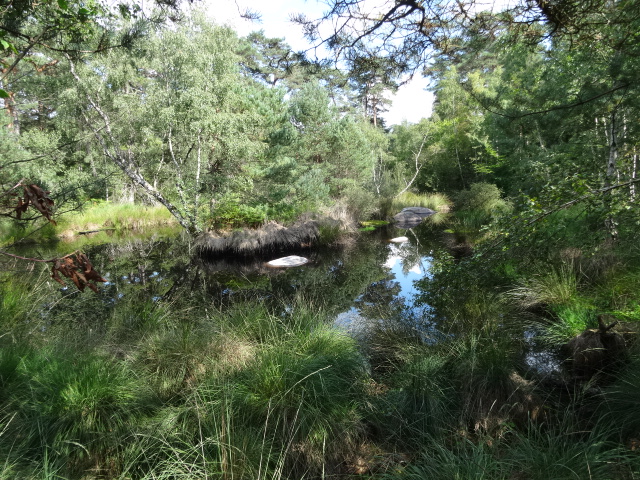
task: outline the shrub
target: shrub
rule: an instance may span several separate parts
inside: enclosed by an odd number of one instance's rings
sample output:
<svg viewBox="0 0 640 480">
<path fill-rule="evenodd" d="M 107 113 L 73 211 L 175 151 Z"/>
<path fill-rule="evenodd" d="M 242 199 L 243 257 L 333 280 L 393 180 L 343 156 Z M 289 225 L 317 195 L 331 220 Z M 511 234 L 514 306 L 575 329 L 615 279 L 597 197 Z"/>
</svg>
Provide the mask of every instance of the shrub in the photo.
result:
<svg viewBox="0 0 640 480">
<path fill-rule="evenodd" d="M 487 183 L 475 183 L 470 186 L 469 190 L 460 191 L 456 196 L 455 203 L 458 210 L 473 210 L 481 212 L 486 215 L 496 217 L 511 210 L 511 204 L 502 198 L 501 192 L 496 185 Z"/>
</svg>

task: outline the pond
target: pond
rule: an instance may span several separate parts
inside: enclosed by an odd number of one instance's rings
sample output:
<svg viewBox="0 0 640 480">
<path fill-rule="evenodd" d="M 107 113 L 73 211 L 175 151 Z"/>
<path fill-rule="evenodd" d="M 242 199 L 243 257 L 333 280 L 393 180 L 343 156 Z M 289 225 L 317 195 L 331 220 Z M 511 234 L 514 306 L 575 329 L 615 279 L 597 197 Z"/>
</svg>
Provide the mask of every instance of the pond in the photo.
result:
<svg viewBox="0 0 640 480">
<path fill-rule="evenodd" d="M 97 295 L 88 291 L 80 294 L 72 285 L 60 287 L 48 277 L 48 270 L 41 270 L 40 279 L 59 291 L 57 297 L 49 294 L 37 310 L 40 331 L 44 333 L 55 327 L 72 324 L 77 336 L 88 335 L 99 345 L 101 341 L 112 341 L 114 329 L 143 334 L 157 328 L 163 315 L 175 316 L 177 310 L 188 322 L 189 316 L 225 311 L 247 302 L 258 304 L 277 314 L 285 314 L 298 304 L 322 312 L 323 319 L 333 319 L 333 325 L 366 344 L 370 331 L 401 328 L 426 342 L 438 342 L 445 335 L 457 335 L 464 322 L 459 324 L 459 314 L 435 312 L 431 305 L 436 299 L 425 288 L 423 279 L 431 279 L 442 260 L 451 257 L 445 245 L 446 234 L 437 227 L 426 222 L 409 230 L 386 226 L 371 232 L 362 232 L 340 246 L 308 249 L 269 256 L 200 258 L 196 256 L 188 240 L 175 231 L 167 231 L 148 235 L 144 238 L 97 237 L 83 239 L 84 245 L 58 243 L 48 251 L 42 246 L 21 251 L 22 255 L 52 257 L 79 248 L 88 255 L 97 271 L 107 279 Z M 537 341 L 536 332 L 518 320 L 509 324 L 510 335 L 521 338 L 522 364 L 547 376 L 562 369 L 555 355 Z M 278 257 L 295 254 L 309 258 L 308 264 L 290 268 L 273 268 L 266 263 Z M 405 241 L 398 243 L 389 242 L 395 237 L 406 237 Z M 166 313 L 165 305 L 171 305 L 171 314 Z"/>
<path fill-rule="evenodd" d="M 188 298 L 191 306 L 205 305 L 209 308 L 225 309 L 240 301 L 256 301 L 284 311 L 295 301 L 303 299 L 307 304 L 317 306 L 334 318 L 336 327 L 349 329 L 355 334 L 369 323 L 392 317 L 418 325 L 428 316 L 429 306 L 415 300 L 419 290 L 415 282 L 429 275 L 435 253 L 443 251 L 438 232 L 426 223 L 409 230 L 385 227 L 372 232 L 363 232 L 341 246 L 309 249 L 285 254 L 297 254 L 309 258 L 309 263 L 294 268 L 272 268 L 265 263 L 278 256 L 233 257 L 229 256 L 212 259 L 199 258 L 194 255 L 187 240 L 174 232 L 154 235 L 144 238 L 85 239 L 84 245 L 60 243 L 54 246 L 22 249 L 20 255 L 50 258 L 77 248 L 88 254 L 96 270 L 108 281 L 101 285 L 99 294 L 76 292 L 74 286 L 60 287 L 47 277 L 48 271 L 43 269 L 40 278 L 59 290 L 59 297 L 42 306 L 38 317 L 56 322 L 65 313 L 89 320 L 84 310 L 89 309 L 93 320 L 110 317 L 110 310 L 119 305 L 130 303 L 151 307 L 159 301 L 181 302 Z M 401 243 L 391 243 L 389 239 L 403 235 L 408 239 Z"/>
</svg>

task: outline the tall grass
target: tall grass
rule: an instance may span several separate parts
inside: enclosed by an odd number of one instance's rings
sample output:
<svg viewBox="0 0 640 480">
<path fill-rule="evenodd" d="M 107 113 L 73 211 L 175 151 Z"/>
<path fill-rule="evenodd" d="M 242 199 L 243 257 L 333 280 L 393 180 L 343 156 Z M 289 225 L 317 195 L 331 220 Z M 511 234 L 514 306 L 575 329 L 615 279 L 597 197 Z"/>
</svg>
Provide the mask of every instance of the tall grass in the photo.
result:
<svg viewBox="0 0 640 480">
<path fill-rule="evenodd" d="M 523 308 L 528 309 L 541 307 L 558 306 L 563 306 L 569 304 L 576 298 L 578 291 L 578 284 L 577 273 L 574 268 L 573 264 L 563 263 L 559 267 L 551 266 L 542 267 L 540 273 L 535 273 L 521 281 L 520 285 L 510 290 L 509 295 Z"/>
<path fill-rule="evenodd" d="M 612 384 L 607 386 L 598 398 L 597 406 L 601 423 L 609 427 L 618 426 L 616 438 L 626 441 L 632 438 L 640 438 L 640 403 L 638 399 L 640 395 L 640 353 L 637 346 L 630 362 L 622 368 L 622 371 L 617 374 Z"/>
<path fill-rule="evenodd" d="M 399 472 L 387 473 L 382 478 L 387 479 L 482 480 L 522 479 L 533 480 L 569 480 L 634 478 L 635 461 L 632 455 L 620 446 L 608 442 L 603 434 L 596 432 L 586 432 L 572 421 L 572 414 L 568 412 L 557 426 L 532 424 L 523 432 L 513 430 L 500 439 L 483 438 L 475 442 L 462 437 L 455 437 L 447 445 L 436 439 L 428 441 L 416 462 Z"/>
<path fill-rule="evenodd" d="M 0 235 L 0 244 L 11 244 L 22 241 L 37 242 L 45 242 L 63 238 L 67 240 L 75 238 L 82 232 L 104 231 L 100 239 L 101 243 L 108 242 L 110 238 L 105 233 L 132 231 L 138 232 L 152 228 L 157 229 L 164 227 L 176 228 L 177 222 L 164 206 L 147 206 L 132 204 L 123 204 L 108 202 L 94 202 L 79 211 L 69 212 L 55 216 L 57 225 L 49 223 L 34 227 L 26 226 L 5 220 L 1 222 Z"/>
<path fill-rule="evenodd" d="M 563 479 L 572 480 L 625 478 L 624 471 L 630 467 L 629 455 L 622 446 L 608 441 L 606 432 L 596 430 L 586 431 L 570 412 L 559 417 L 559 423 L 551 425 L 532 425 L 524 432 L 515 434 L 510 440 L 504 460 L 512 472 L 532 480 Z"/>
<path fill-rule="evenodd" d="M 596 309 L 592 302 L 581 294 L 579 279 L 581 274 L 576 263 L 568 263 L 564 262 L 557 266 L 550 266 L 544 271 L 538 272 L 519 282 L 519 285 L 511 289 L 507 295 L 521 308 L 540 312 L 544 316 L 539 322 L 542 329 L 544 340 L 554 345 L 566 343 L 570 339 L 588 329 L 597 327 L 597 320 Z"/>
<path fill-rule="evenodd" d="M 452 203 L 446 195 L 438 193 L 424 194 L 418 194 L 410 192 L 406 192 L 396 197 L 382 199 L 379 203 L 379 214 L 381 218 L 386 218 L 391 217 L 406 207 L 422 207 L 429 208 L 437 212 L 429 217 L 429 222 L 435 225 L 439 225 L 445 222 Z"/>
<path fill-rule="evenodd" d="M 79 212 L 66 213 L 58 218 L 58 231 L 70 230 L 74 232 L 107 228 L 112 228 L 118 231 L 125 230 L 134 230 L 171 224 L 176 224 L 175 220 L 164 206 L 145 206 L 128 203 L 123 204 L 108 202 L 94 202 Z"/>
<path fill-rule="evenodd" d="M 2 379 L 8 392 L 2 400 L 2 413 L 12 420 L 5 425 L 5 436 L 18 440 L 17 447 L 12 453 L 17 456 L 16 462 L 28 459 L 36 461 L 41 465 L 61 470 L 66 475 L 76 475 L 92 465 L 101 465 L 104 469 L 119 456 L 122 439 L 128 435 L 135 422 L 153 403 L 150 392 L 135 374 L 126 365 L 95 354 L 84 354 L 63 349 L 47 348 L 36 350 L 3 350 Z"/>
<path fill-rule="evenodd" d="M 141 445 L 127 452 L 128 469 L 147 472 L 147 478 L 207 478 L 318 478 L 325 472 L 334 471 L 352 452 L 363 430 L 358 408 L 366 375 L 365 364 L 354 341 L 342 333 L 318 322 L 318 313 L 301 312 L 300 319 L 294 310 L 283 316 L 270 314 L 256 305 L 243 312 L 236 310 L 226 314 L 216 314 L 212 325 L 236 346 L 215 339 L 213 330 L 207 337 L 202 330 L 187 342 L 195 346 L 189 347 L 174 336 L 165 337 L 165 348 L 154 349 L 155 355 L 164 355 L 165 359 L 152 359 L 147 349 L 143 356 L 145 363 L 159 365 L 148 371 L 176 383 L 184 375 L 195 378 L 182 382 L 180 396 L 177 391 L 168 401 L 176 406 L 159 411 L 150 428 L 140 434 Z M 242 360 L 233 354 L 239 348 L 245 356 Z M 201 366 L 194 374 L 187 369 Z M 197 341 L 198 334 L 208 341 Z M 166 367 L 175 361 L 178 365 Z"/>
<path fill-rule="evenodd" d="M 399 478 L 411 480 L 419 480 L 423 479 L 436 480 L 498 480 L 516 478 L 509 475 L 508 466 L 504 464 L 490 447 L 482 443 L 476 444 L 465 438 L 460 438 L 452 445 L 448 447 L 439 440 L 433 439 L 427 442 L 426 447 L 415 463 L 397 473 L 386 474 L 382 478 L 388 480 Z"/>
<path fill-rule="evenodd" d="M 447 213 L 453 202 L 445 195 L 440 193 L 418 194 L 407 191 L 400 195 L 392 199 L 390 206 L 391 210 L 395 211 L 399 211 L 407 207 L 422 207 L 429 208 L 438 212 Z"/>
<path fill-rule="evenodd" d="M 49 276 L 49 269 L 45 271 L 40 269 L 40 273 L 20 272 L 20 276 L 12 276 L 8 274 L 0 275 L 0 345 L 2 345 L 2 337 L 6 336 L 5 341 L 24 335 L 30 335 L 37 326 L 40 306 L 46 301 L 49 289 L 46 284 Z"/>
<path fill-rule="evenodd" d="M 1 284 L 2 312 L 8 320 L 0 335 L 0 478 L 130 479 L 345 479 L 364 452 L 376 452 L 381 460 L 367 458 L 370 478 L 465 478 L 510 479 L 559 478 L 634 478 L 639 469 L 623 443 L 637 438 L 639 430 L 637 356 L 594 395 L 592 403 L 567 400 L 528 377 L 522 357 L 522 324 L 514 325 L 503 296 L 478 285 L 450 293 L 442 315 L 425 319 L 421 325 L 398 318 L 375 318 L 360 343 L 333 327 L 333 316 L 324 311 L 322 301 L 299 298 L 284 305 L 273 301 L 239 301 L 224 311 L 210 303 L 194 304 L 192 295 L 170 302 L 133 295 L 111 307 L 107 296 L 83 297 L 66 311 L 40 316 L 34 305 L 41 302 L 42 289 L 24 290 L 16 283 Z M 579 317 L 577 294 L 579 287 L 575 271 L 539 273 L 550 278 L 531 288 L 553 318 Z M 591 304 L 584 303 L 584 315 L 591 315 Z M 538 407 L 543 413 L 529 421 Z"/>
</svg>

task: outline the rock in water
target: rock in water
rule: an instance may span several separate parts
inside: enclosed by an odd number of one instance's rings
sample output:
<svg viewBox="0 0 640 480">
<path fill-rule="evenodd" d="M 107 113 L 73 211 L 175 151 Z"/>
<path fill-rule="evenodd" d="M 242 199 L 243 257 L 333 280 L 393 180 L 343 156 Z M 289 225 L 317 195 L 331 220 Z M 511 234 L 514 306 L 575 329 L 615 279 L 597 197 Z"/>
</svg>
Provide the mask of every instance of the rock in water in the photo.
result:
<svg viewBox="0 0 640 480">
<path fill-rule="evenodd" d="M 289 256 L 281 258 L 267 262 L 268 265 L 275 267 L 291 267 L 300 266 L 305 264 L 309 262 L 307 258 L 293 255 L 295 256 Z"/>
<path fill-rule="evenodd" d="M 389 240 L 390 242 L 395 243 L 403 243 L 408 241 L 409 240 L 407 237 L 403 236 L 401 237 L 397 237 Z"/>
<path fill-rule="evenodd" d="M 400 228 L 411 228 L 416 226 L 421 223 L 423 219 L 436 213 L 435 211 L 424 207 L 407 207 L 393 217 L 395 225 Z"/>
</svg>

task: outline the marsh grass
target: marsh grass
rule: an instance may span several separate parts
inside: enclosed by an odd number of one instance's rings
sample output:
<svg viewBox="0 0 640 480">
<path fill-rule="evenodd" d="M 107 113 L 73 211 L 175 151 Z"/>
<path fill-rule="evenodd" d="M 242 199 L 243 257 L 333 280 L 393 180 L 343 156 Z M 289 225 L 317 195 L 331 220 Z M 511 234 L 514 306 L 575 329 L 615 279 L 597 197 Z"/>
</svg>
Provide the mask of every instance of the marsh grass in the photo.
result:
<svg viewBox="0 0 640 480">
<path fill-rule="evenodd" d="M 523 369 L 522 361 L 517 350 L 517 342 L 505 335 L 498 335 L 485 332 L 471 334 L 452 341 L 446 356 L 448 363 L 448 371 L 456 388 L 459 406 L 459 417 L 461 424 L 470 431 L 494 435 L 502 429 L 506 423 L 527 415 L 532 406 L 527 404 L 532 390 L 517 373 Z"/>
<path fill-rule="evenodd" d="M 147 206 L 96 201 L 86 205 L 84 209 L 55 216 L 57 224 L 47 223 L 32 226 L 4 220 L 0 224 L 0 243 L 5 245 L 20 242 L 47 242 L 63 238 L 67 241 L 78 238 L 78 232 L 105 230 L 94 234 L 93 242 L 106 243 L 111 239 L 106 233 L 138 232 L 155 228 L 170 227 L 174 229 L 178 223 L 163 206 Z"/>
<path fill-rule="evenodd" d="M 240 300 L 224 311 L 210 303 L 196 304 L 191 293 L 171 301 L 130 295 L 113 308 L 101 296 L 76 298 L 77 306 L 45 319 L 30 316 L 29 335 L 18 335 L 11 324 L 0 341 L 0 478 L 130 479 L 314 479 L 347 478 L 364 445 L 379 458 L 368 460 L 370 478 L 448 478 L 527 479 L 546 478 L 634 478 L 638 463 L 621 447 L 639 434 L 637 356 L 602 388 L 602 395 L 591 395 L 597 405 L 571 399 L 566 413 L 556 410 L 559 400 L 540 401 L 541 385 L 529 379 L 522 363 L 522 316 L 512 316 L 511 305 L 492 286 L 476 287 L 454 289 L 444 314 L 418 324 L 380 314 L 358 341 L 333 326 L 335 316 L 321 298 L 299 296 L 285 304 L 272 299 Z M 1 307 L 14 326 L 23 324 L 43 291 L 36 288 L 23 294 L 7 282 L 7 301 Z M 548 311 L 560 318 L 592 314 L 591 303 L 580 304 L 569 280 L 571 295 L 548 295 Z M 546 413 L 528 423 L 528 417 L 542 403 Z M 379 461 L 395 455 L 403 461 Z"/>
<path fill-rule="evenodd" d="M 311 331 L 294 329 L 275 345 L 263 346 L 253 361 L 234 378 L 234 388 L 231 403 L 238 413 L 236 418 L 247 421 L 247 425 L 264 426 L 264 435 L 278 443 L 269 446 L 269 450 L 284 456 L 287 467 L 297 472 L 313 471 L 314 475 L 334 464 L 347 452 L 352 450 L 361 428 L 356 408 L 357 398 L 362 392 L 362 386 L 365 375 L 364 363 L 353 340 L 341 333 L 326 327 L 317 327 Z M 216 382 L 201 393 L 204 399 L 216 398 Z"/>
<path fill-rule="evenodd" d="M 597 328 L 597 309 L 592 300 L 586 298 L 582 291 L 585 287 L 580 282 L 583 278 L 579 265 L 573 262 L 563 262 L 558 266 L 550 266 L 546 272 L 538 272 L 525 279 L 520 281 L 519 285 L 509 291 L 507 295 L 517 306 L 523 309 L 541 313 L 540 317 L 537 322 L 542 332 L 541 336 L 542 340 L 552 345 L 560 345 L 590 328 Z"/>
<path fill-rule="evenodd" d="M 136 435 L 139 445 L 132 445 L 126 452 L 127 471 L 143 473 L 140 478 L 319 478 L 323 472 L 335 471 L 354 450 L 363 431 L 359 410 L 366 376 L 366 364 L 354 340 L 329 326 L 326 316 L 320 309 L 295 305 L 284 312 L 271 311 L 263 304 L 251 302 L 243 306 L 238 305 L 225 312 L 210 312 L 208 317 L 189 327 L 174 325 L 159 329 L 155 334 L 145 338 L 134 363 L 165 403 Z"/>
<path fill-rule="evenodd" d="M 511 471 L 531 480 L 543 480 L 552 479 L 565 480 L 624 478 L 621 469 L 626 469 L 629 462 L 629 455 L 620 444 L 611 443 L 608 439 L 608 432 L 600 430 L 587 430 L 577 420 L 570 410 L 558 418 L 559 422 L 553 425 L 545 424 L 537 425 L 531 424 L 528 429 L 509 438 L 508 448 L 505 452 L 504 462 L 509 466 Z"/>
<path fill-rule="evenodd" d="M 497 456 L 495 450 L 483 443 L 476 443 L 464 438 L 460 438 L 451 446 L 444 445 L 440 439 L 431 439 L 426 443 L 426 447 L 416 462 L 405 469 L 399 474 L 386 474 L 381 478 L 389 480 L 396 478 L 400 478 L 412 480 L 428 479 L 433 480 L 469 480 L 473 479 L 482 480 L 499 480 L 519 477 L 509 477 L 508 467 Z"/>
<path fill-rule="evenodd" d="M 447 442 L 438 437 L 426 441 L 418 458 L 410 465 L 396 472 L 389 472 L 383 475 L 382 479 L 407 479 L 462 480 L 475 479 L 498 480 L 516 479 L 539 480 L 566 480 L 634 478 L 637 473 L 637 456 L 615 443 L 609 442 L 607 430 L 587 431 L 577 420 L 570 409 L 560 416 L 556 425 L 530 423 L 525 430 L 508 429 L 500 438 L 482 437 L 473 440 L 453 434 Z"/>
<path fill-rule="evenodd" d="M 419 448 L 427 438 L 442 436 L 448 426 L 455 422 L 457 407 L 454 384 L 447 378 L 446 359 L 438 351 L 437 347 L 430 347 L 413 353 L 394 365 L 394 370 L 371 386 L 375 394 L 369 399 L 370 411 L 368 420 L 375 429 L 378 441 L 389 448 L 414 449 Z"/>
<path fill-rule="evenodd" d="M 0 220 L 0 245 L 10 245 L 24 243 L 33 243 L 36 241 L 45 241 L 55 239 L 57 234 L 56 227 L 52 224 L 47 222 L 41 221 L 34 224 L 27 223 L 27 224 L 16 222 L 5 218 Z"/>
<path fill-rule="evenodd" d="M 128 230 L 135 230 L 177 223 L 165 207 L 161 206 L 144 206 L 130 203 L 94 202 L 81 211 L 65 214 L 58 219 L 57 231 L 62 232 L 68 230 L 75 232 L 105 228 L 112 228 L 117 231 Z"/>
<path fill-rule="evenodd" d="M 543 340 L 555 345 L 562 345 L 572 338 L 588 329 L 596 328 L 598 327 L 596 311 L 594 307 L 583 301 L 576 299 L 575 303 L 556 307 L 553 312 L 554 316 L 549 322 L 544 322 L 544 329 L 542 335 Z"/>
<path fill-rule="evenodd" d="M 13 419 L 6 426 L 5 433 L 8 437 L 18 439 L 18 446 L 14 453 L 18 456 L 40 461 L 42 465 L 56 465 L 64 470 L 65 475 L 74 475 L 91 465 L 108 465 L 110 460 L 118 456 L 121 440 L 144 412 L 153 402 L 150 392 L 134 373 L 124 364 L 99 355 L 82 353 L 55 348 L 44 348 L 36 350 L 30 349 L 15 352 L 9 361 L 3 360 L 3 384 L 7 377 L 12 384 L 2 403 L 3 414 Z M 7 367 L 12 370 L 10 375 L 6 375 Z"/>
<path fill-rule="evenodd" d="M 612 384 L 607 386 L 598 398 L 597 408 L 601 423 L 611 429 L 613 425 L 618 427 L 618 432 L 614 431 L 616 439 L 627 440 L 640 437 L 640 395 L 640 352 L 637 345 L 630 360 L 616 376 Z"/>
<path fill-rule="evenodd" d="M 541 267 L 539 272 L 533 274 L 522 280 L 519 285 L 509 291 L 510 297 L 517 302 L 519 306 L 525 309 L 544 308 L 568 305 L 578 296 L 578 282 L 577 273 L 573 264 L 567 263 L 563 263 L 558 267 L 552 265 Z"/>
<path fill-rule="evenodd" d="M 446 195 L 438 193 L 422 194 L 418 194 L 407 191 L 400 195 L 393 198 L 389 208 L 391 212 L 396 212 L 408 207 L 422 207 L 429 208 L 438 212 L 447 213 L 452 203 Z"/>
</svg>

